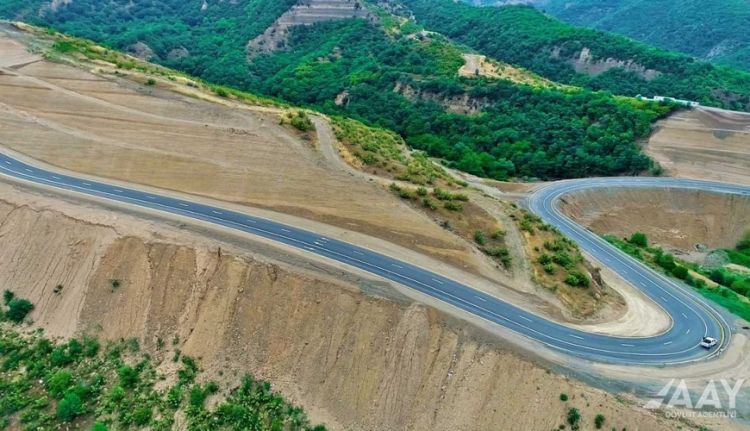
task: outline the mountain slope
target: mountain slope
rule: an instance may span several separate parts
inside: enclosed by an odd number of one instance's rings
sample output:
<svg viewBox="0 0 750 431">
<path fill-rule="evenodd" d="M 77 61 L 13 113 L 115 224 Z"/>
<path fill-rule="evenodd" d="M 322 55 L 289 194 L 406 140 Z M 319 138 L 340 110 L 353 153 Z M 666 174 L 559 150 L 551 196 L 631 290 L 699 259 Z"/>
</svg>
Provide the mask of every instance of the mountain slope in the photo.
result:
<svg viewBox="0 0 750 431">
<path fill-rule="evenodd" d="M 77 34 L 89 35 L 114 47 L 127 49 L 137 45 L 140 53 L 153 52 L 152 60 L 214 81 L 312 106 L 328 113 L 349 116 L 399 132 L 411 146 L 449 161 L 452 166 L 477 175 L 501 179 L 517 177 L 562 178 L 596 175 L 637 174 L 651 168 L 652 162 L 641 153 L 635 141 L 650 134 L 650 124 L 673 108 L 577 89 L 520 85 L 506 80 L 480 77 L 459 77 L 458 70 L 464 65 L 463 48 L 406 20 L 374 7 L 375 19 L 345 19 L 288 27 L 284 43 L 266 52 L 247 52 L 248 42 L 265 33 L 285 12 L 275 1 L 253 0 L 242 2 L 208 2 L 206 8 L 173 0 L 156 3 L 152 0 L 134 0 L 131 7 L 111 0 L 108 7 L 94 7 L 94 0 L 77 0 L 46 9 L 42 1 L 32 10 L 25 1 L 18 1 L 15 11 L 4 10 L 5 16 L 24 18 Z"/>
<path fill-rule="evenodd" d="M 744 0 L 712 0 L 709 4 L 702 0 L 531 0 L 529 3 L 571 24 L 615 32 L 658 47 L 675 50 L 716 63 L 750 70 L 750 3 Z M 473 0 L 474 4 L 494 5 L 502 4 L 502 0 Z"/>
<path fill-rule="evenodd" d="M 598 31 L 573 27 L 526 6 L 509 6 L 493 8 L 481 8 L 447 0 L 401 0 L 411 11 L 419 22 L 431 30 L 440 32 L 487 55 L 512 64 L 518 64 L 555 81 L 625 95 L 664 95 L 698 101 L 703 104 L 750 111 L 750 73 L 697 61 L 691 57 L 650 47 L 619 36 Z"/>
</svg>

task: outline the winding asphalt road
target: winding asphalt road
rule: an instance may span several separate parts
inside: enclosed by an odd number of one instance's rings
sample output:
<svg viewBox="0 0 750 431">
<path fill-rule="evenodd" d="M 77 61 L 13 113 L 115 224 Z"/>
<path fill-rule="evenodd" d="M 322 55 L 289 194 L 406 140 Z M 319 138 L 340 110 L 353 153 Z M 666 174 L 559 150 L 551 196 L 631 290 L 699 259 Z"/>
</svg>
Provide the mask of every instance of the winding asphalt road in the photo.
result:
<svg viewBox="0 0 750 431">
<path fill-rule="evenodd" d="M 554 183 L 537 191 L 528 200 L 529 209 L 579 243 L 581 247 L 641 290 L 672 316 L 673 326 L 658 336 L 633 338 L 589 333 L 551 321 L 445 277 L 407 263 L 352 244 L 325 237 L 306 230 L 222 208 L 58 173 L 30 165 L 0 151 L 0 174 L 55 188 L 67 190 L 201 220 L 256 235 L 355 267 L 404 285 L 518 333 L 558 351 L 593 361 L 621 364 L 658 365 L 682 363 L 709 358 L 717 354 L 728 345 L 731 334 L 729 324 L 709 304 L 686 288 L 679 286 L 621 252 L 559 212 L 555 204 L 566 193 L 593 187 L 666 187 L 693 188 L 722 193 L 750 195 L 750 188 L 710 182 L 673 179 L 619 178 L 566 181 Z M 709 335 L 720 339 L 720 345 L 709 351 L 699 347 L 700 337 Z"/>
</svg>

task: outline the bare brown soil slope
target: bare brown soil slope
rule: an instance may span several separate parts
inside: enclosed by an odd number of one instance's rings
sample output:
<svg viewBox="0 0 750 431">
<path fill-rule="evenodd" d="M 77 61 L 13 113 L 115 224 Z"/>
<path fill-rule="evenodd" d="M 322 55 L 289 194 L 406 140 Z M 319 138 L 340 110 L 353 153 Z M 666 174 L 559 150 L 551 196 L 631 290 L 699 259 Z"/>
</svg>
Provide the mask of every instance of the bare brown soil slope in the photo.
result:
<svg viewBox="0 0 750 431">
<path fill-rule="evenodd" d="M 628 237 L 638 230 L 646 233 L 651 241 L 667 247 L 687 251 L 695 251 L 698 244 L 711 248 L 732 248 L 741 236 L 750 226 L 750 198 L 684 190 L 643 190 L 614 188 L 583 191 L 565 197 L 562 206 L 564 212 L 601 234 L 612 234 L 622 237 Z"/>
<path fill-rule="evenodd" d="M 0 75 L 0 138 L 3 145 L 32 157 L 70 170 L 209 197 L 295 215 L 367 234 L 437 257 L 442 260 L 472 270 L 482 265 L 468 246 L 376 185 L 353 178 L 346 172 L 328 166 L 313 144 L 300 139 L 286 128 L 279 126 L 277 116 L 236 109 L 187 97 L 111 76 L 96 75 L 74 67 L 43 61 L 27 64 L 28 56 L 23 45 L 0 35 L 0 56 L 5 72 Z M 5 59 L 24 60 L 20 65 Z"/>
<path fill-rule="evenodd" d="M 645 145 L 645 151 L 665 168 L 666 173 L 673 176 L 750 184 L 750 114 L 740 113 L 715 109 L 700 108 L 694 110 L 680 112 L 660 122 L 656 131 Z"/>
<path fill-rule="evenodd" d="M 507 351 L 469 327 L 424 306 L 370 296 L 321 272 L 305 272 L 256 253 L 252 255 L 210 238 L 87 205 L 18 191 L 0 183 L 0 286 L 8 286 L 37 305 L 30 317 L 51 336 L 66 336 L 85 331 L 107 338 L 139 336 L 142 345 L 162 362 L 161 371 L 173 374 L 171 357 L 175 348 L 200 359 L 208 378 L 235 383 L 244 371 L 269 380 L 287 397 L 305 407 L 314 421 L 324 421 L 330 429 L 417 430 L 553 429 L 564 422 L 568 407 L 580 408 L 583 418 L 582 429 L 593 429 L 593 416 L 604 413 L 608 426 L 631 429 L 658 430 L 683 429 L 685 424 L 670 421 L 613 396 L 552 373 Z M 155 347 L 157 337 L 170 341 L 176 336 L 180 342 L 158 352 Z M 113 290 L 110 279 L 121 279 L 121 286 Z M 572 397 L 567 403 L 559 400 L 560 392 Z M 53 292 L 57 284 L 64 285 L 60 295 Z"/>
</svg>

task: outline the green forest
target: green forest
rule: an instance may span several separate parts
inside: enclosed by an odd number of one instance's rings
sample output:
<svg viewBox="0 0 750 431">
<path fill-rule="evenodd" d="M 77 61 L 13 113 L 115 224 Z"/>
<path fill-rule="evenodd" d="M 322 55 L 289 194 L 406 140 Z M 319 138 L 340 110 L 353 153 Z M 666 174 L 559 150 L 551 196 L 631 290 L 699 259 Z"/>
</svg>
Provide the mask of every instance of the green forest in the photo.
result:
<svg viewBox="0 0 750 431">
<path fill-rule="evenodd" d="M 454 40 L 500 60 L 525 67 L 543 76 L 558 82 L 630 96 L 640 94 L 649 96 L 661 95 L 697 101 L 703 104 L 739 110 L 750 110 L 750 73 L 695 60 L 689 56 L 647 46 L 624 37 L 595 30 L 573 27 L 528 6 L 476 7 L 450 0 L 402 0 L 416 16 L 417 22 Z M 577 73 L 568 60 L 577 56 L 584 47 L 589 48 L 593 59 L 614 59 L 632 62 L 657 72 L 656 78 L 646 79 L 637 73 L 620 68 L 614 68 L 595 76 Z"/>
<path fill-rule="evenodd" d="M 132 0 L 139 7 L 127 7 L 124 1 L 109 0 L 107 7 L 91 0 L 78 0 L 41 13 L 34 1 L 9 0 L 0 7 L 2 17 L 29 21 L 95 40 L 122 50 L 139 41 L 147 44 L 155 53 L 154 61 L 213 82 L 279 98 L 331 114 L 346 116 L 398 132 L 410 146 L 446 160 L 449 165 L 476 175 L 500 179 L 549 179 L 607 175 L 633 175 L 657 168 L 640 150 L 636 142 L 650 133 L 652 123 L 675 108 L 614 96 L 608 91 L 531 87 L 495 79 L 458 77 L 457 70 L 463 63 L 461 53 L 466 49 L 439 35 L 421 32 L 413 23 L 405 25 L 381 11 L 379 23 L 353 19 L 292 28 L 286 49 L 247 60 L 245 49 L 247 41 L 261 33 L 294 1 L 247 0 L 242 2 L 210 2 L 207 11 L 181 1 Z M 553 63 L 535 67 L 512 55 L 520 44 L 513 42 L 497 52 L 498 56 L 542 73 Z M 473 24 L 479 30 L 473 8 L 455 10 L 464 16 L 454 21 L 458 29 Z M 542 26 L 526 45 L 541 45 L 556 28 Z M 462 6 L 440 3 L 427 27 L 439 25 L 441 14 Z M 479 33 L 464 28 L 465 36 L 449 31 L 449 35 L 466 44 Z M 473 105 L 473 112 L 460 112 L 450 106 Z M 188 51 L 190 55 L 172 55 L 177 48 Z M 527 30 L 538 24 L 531 15 Z M 490 36 L 498 25 L 483 31 Z M 532 8 L 513 8 L 525 14 Z M 499 33 L 496 44 L 506 44 Z M 420 1 L 408 1 L 417 10 Z M 612 90 L 605 85 L 587 85 Z M 578 83 L 571 77 L 561 81 Z M 611 76 L 618 83 L 628 81 Z"/>
<path fill-rule="evenodd" d="M 715 63 L 750 70 L 750 3 L 745 0 L 712 0 L 708 8 L 705 0 L 548 0 L 540 0 L 537 7 L 572 25 L 588 27 L 618 33 L 661 48 L 679 51 Z M 486 0 L 485 4 L 494 5 L 494 0 Z"/>
</svg>

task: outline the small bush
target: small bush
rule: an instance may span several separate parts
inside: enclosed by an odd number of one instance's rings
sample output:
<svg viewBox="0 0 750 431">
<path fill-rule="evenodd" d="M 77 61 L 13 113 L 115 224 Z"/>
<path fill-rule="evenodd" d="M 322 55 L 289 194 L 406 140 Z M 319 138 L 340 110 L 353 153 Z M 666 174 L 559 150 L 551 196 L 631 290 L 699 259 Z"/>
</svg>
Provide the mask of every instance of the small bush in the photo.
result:
<svg viewBox="0 0 750 431">
<path fill-rule="evenodd" d="M 437 209 L 437 205 L 433 200 L 428 197 L 424 197 L 422 201 L 424 207 L 429 209 L 431 210 L 435 210 Z"/>
<path fill-rule="evenodd" d="M 9 305 L 11 301 L 15 298 L 15 294 L 11 291 L 9 290 L 5 290 L 3 294 L 3 297 L 4 303 L 7 307 Z"/>
<path fill-rule="evenodd" d="M 556 252 L 552 257 L 552 261 L 557 264 L 565 268 L 569 268 L 573 266 L 574 261 L 572 257 L 568 253 L 564 251 Z"/>
<path fill-rule="evenodd" d="M 644 233 L 640 232 L 636 232 L 630 237 L 629 241 L 630 243 L 639 247 L 646 248 L 648 245 L 648 241 L 647 237 Z"/>
<path fill-rule="evenodd" d="M 605 421 L 605 417 L 601 414 L 597 414 L 595 417 L 595 425 L 596 429 L 601 429 Z"/>
<path fill-rule="evenodd" d="M 28 314 L 32 311 L 34 307 L 32 303 L 25 299 L 14 298 L 9 301 L 8 306 L 8 310 L 6 316 L 9 320 L 15 323 L 19 323 L 23 321 Z"/>
<path fill-rule="evenodd" d="M 580 422 L 581 416 L 579 411 L 575 408 L 569 408 L 567 415 L 567 421 L 570 426 L 572 430 L 578 430 L 580 427 Z"/>
<path fill-rule="evenodd" d="M 533 224 L 530 220 L 526 219 L 525 219 L 520 222 L 520 229 L 527 232 L 531 234 L 535 234 L 535 230 Z"/>
<path fill-rule="evenodd" d="M 83 354 L 88 357 L 92 357 L 96 356 L 99 351 L 100 345 L 97 339 L 90 337 L 84 337 L 83 348 Z"/>
<path fill-rule="evenodd" d="M 410 200 L 415 199 L 415 195 L 410 191 L 405 189 L 401 189 L 398 193 L 399 197 L 406 200 Z"/>
<path fill-rule="evenodd" d="M 77 47 L 72 42 L 64 41 L 58 41 L 53 44 L 52 49 L 58 52 L 63 53 L 68 53 L 72 52 L 77 51 Z"/>
<path fill-rule="evenodd" d="M 658 265 L 667 271 L 670 272 L 675 268 L 676 264 L 672 255 L 668 253 L 664 253 L 660 251 L 656 253 L 655 260 Z"/>
<path fill-rule="evenodd" d="M 492 233 L 491 238 L 495 240 L 499 240 L 505 237 L 506 234 L 504 230 L 498 229 Z"/>
<path fill-rule="evenodd" d="M 508 268 L 512 261 L 510 254 L 507 248 L 503 247 L 492 247 L 494 248 L 484 249 L 483 250 L 486 254 L 492 257 L 496 258 L 500 260 L 504 267 Z"/>
<path fill-rule="evenodd" d="M 127 365 L 122 365 L 117 371 L 120 381 L 121 385 L 126 388 L 131 388 L 135 387 L 138 382 L 139 378 L 137 370 Z"/>
<path fill-rule="evenodd" d="M 584 274 L 579 271 L 572 271 L 565 277 L 565 283 L 575 287 L 589 287 L 590 283 L 590 280 L 587 275 Z"/>
<path fill-rule="evenodd" d="M 157 83 L 156 82 L 153 78 L 149 78 L 145 83 L 146 86 L 153 86 Z"/>
<path fill-rule="evenodd" d="M 671 270 L 671 274 L 677 278 L 683 280 L 687 278 L 688 274 L 688 270 L 685 266 L 677 265 Z"/>
<path fill-rule="evenodd" d="M 84 411 L 83 403 L 78 395 L 72 392 L 68 392 L 58 404 L 57 408 L 56 415 L 62 422 L 70 422 Z"/>
<path fill-rule="evenodd" d="M 52 396 L 56 399 L 60 399 L 70 387 L 72 385 L 73 379 L 71 373 L 65 370 L 59 370 L 54 374 L 47 380 L 46 385 L 47 389 Z"/>
<path fill-rule="evenodd" d="M 428 192 L 426 188 L 424 187 L 419 187 L 418 189 L 417 187 L 416 193 L 418 196 L 423 197 L 427 196 Z"/>
<path fill-rule="evenodd" d="M 453 196 L 450 192 L 444 190 L 436 187 L 433 191 L 433 196 L 439 200 L 448 201 L 452 200 Z"/>
<path fill-rule="evenodd" d="M 555 266 L 550 263 L 543 265 L 543 268 L 546 273 L 550 274 L 554 274 L 555 270 Z"/>
<path fill-rule="evenodd" d="M 559 397 L 560 400 L 564 402 L 568 400 L 568 395 L 564 393 L 561 393 Z"/>
<path fill-rule="evenodd" d="M 454 211 L 458 212 L 463 210 L 463 204 L 456 202 L 451 201 L 447 201 L 444 205 L 445 208 L 450 211 Z"/>
<path fill-rule="evenodd" d="M 151 420 L 152 414 L 152 408 L 149 406 L 145 406 L 136 409 L 133 413 L 132 418 L 134 424 L 138 426 L 144 426 L 148 424 Z"/>
<path fill-rule="evenodd" d="M 548 254 L 544 253 L 540 255 L 537 260 L 539 264 L 545 265 L 550 264 L 552 261 L 552 259 Z"/>
<path fill-rule="evenodd" d="M 314 125 L 308 115 L 303 111 L 300 110 L 295 113 L 297 114 L 288 113 L 287 116 L 291 125 L 300 131 L 305 132 L 314 130 Z"/>
<path fill-rule="evenodd" d="M 486 237 L 484 233 L 480 230 L 476 230 L 474 233 L 474 240 L 478 245 L 482 246 L 486 244 Z"/>
</svg>

